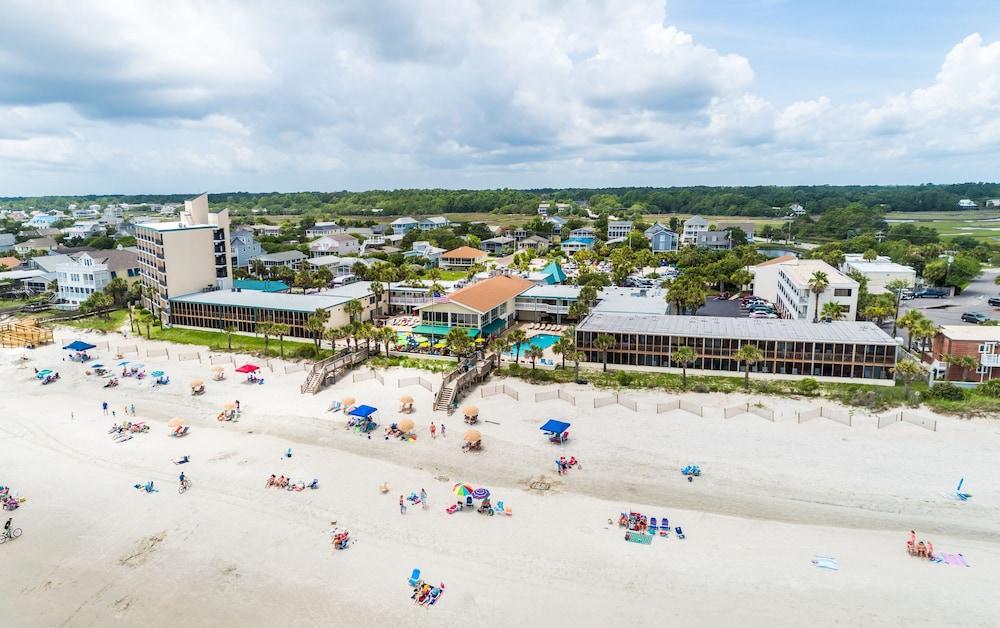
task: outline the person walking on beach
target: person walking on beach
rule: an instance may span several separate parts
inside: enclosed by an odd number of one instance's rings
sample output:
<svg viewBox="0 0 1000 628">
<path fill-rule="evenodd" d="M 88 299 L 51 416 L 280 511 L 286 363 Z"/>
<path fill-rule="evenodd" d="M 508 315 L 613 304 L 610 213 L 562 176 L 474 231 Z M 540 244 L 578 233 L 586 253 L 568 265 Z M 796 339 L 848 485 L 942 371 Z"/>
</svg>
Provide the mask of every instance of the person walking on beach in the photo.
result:
<svg viewBox="0 0 1000 628">
<path fill-rule="evenodd" d="M 400 513 L 404 515 L 406 511 L 406 507 L 403 495 L 400 495 L 399 498 Z"/>
<path fill-rule="evenodd" d="M 240 408 L 240 402 L 239 400 L 235 400 L 235 404 L 237 412 L 239 412 Z"/>
<path fill-rule="evenodd" d="M 445 435 L 445 425 L 443 422 L 440 427 L 441 436 L 444 437 Z"/>
<path fill-rule="evenodd" d="M 420 492 L 420 496 L 423 509 L 426 510 L 429 508 L 428 501 L 427 492 L 422 488 Z"/>
<path fill-rule="evenodd" d="M 108 414 L 108 404 L 105 400 L 103 403 L 102 401 L 102 406 L 103 414 L 106 415 Z"/>
<path fill-rule="evenodd" d="M 130 413 L 134 418 L 135 415 L 135 407 L 134 403 L 131 403 L 129 407 Z"/>
<path fill-rule="evenodd" d="M 436 438 L 436 427 L 433 421 L 430 424 L 430 433 L 432 438 Z"/>
</svg>

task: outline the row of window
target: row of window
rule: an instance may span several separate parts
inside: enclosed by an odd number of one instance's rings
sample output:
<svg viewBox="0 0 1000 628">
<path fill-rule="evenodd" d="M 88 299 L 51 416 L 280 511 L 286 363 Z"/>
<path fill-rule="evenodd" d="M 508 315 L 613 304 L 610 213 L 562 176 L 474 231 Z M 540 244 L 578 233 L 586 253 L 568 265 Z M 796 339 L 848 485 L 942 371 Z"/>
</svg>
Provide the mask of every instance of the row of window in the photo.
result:
<svg viewBox="0 0 1000 628">
<path fill-rule="evenodd" d="M 891 368 L 893 364 L 855 364 L 799 362 L 780 360 L 763 360 L 750 366 L 751 372 L 789 375 L 876 379 L 891 379 L 893 375 Z M 678 366 L 671 363 L 667 356 L 608 351 L 607 362 L 613 364 L 658 367 Z M 724 358 L 699 358 L 692 364 L 687 365 L 690 369 L 741 372 L 746 366 L 735 360 Z M 604 358 L 602 352 L 591 349 L 585 349 L 586 361 L 600 363 Z"/>
</svg>

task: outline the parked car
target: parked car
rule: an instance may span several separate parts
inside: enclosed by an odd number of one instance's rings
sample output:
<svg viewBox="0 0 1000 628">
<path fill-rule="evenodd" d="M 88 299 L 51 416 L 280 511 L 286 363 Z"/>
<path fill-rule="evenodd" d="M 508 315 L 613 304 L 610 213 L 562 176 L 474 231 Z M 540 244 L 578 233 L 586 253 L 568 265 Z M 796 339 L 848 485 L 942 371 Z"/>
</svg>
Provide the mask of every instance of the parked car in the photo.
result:
<svg viewBox="0 0 1000 628">
<path fill-rule="evenodd" d="M 914 298 L 914 291 L 908 288 L 900 289 L 900 296 L 899 294 L 901 300 L 910 300 Z"/>
<path fill-rule="evenodd" d="M 753 318 L 758 319 L 762 318 L 767 319 L 774 319 L 778 318 L 777 314 L 773 312 L 767 311 L 753 311 L 749 313 L 749 318 Z"/>
<path fill-rule="evenodd" d="M 988 305 L 995 307 L 1000 307 L 1000 297 L 993 297 L 988 299 Z"/>
<path fill-rule="evenodd" d="M 946 298 L 948 295 L 948 291 L 941 288 L 923 288 L 914 292 L 914 296 L 917 298 Z"/>
<path fill-rule="evenodd" d="M 978 312 L 967 312 L 962 314 L 961 319 L 964 322 L 968 322 L 978 324 L 980 324 L 990 320 L 985 314 Z"/>
</svg>

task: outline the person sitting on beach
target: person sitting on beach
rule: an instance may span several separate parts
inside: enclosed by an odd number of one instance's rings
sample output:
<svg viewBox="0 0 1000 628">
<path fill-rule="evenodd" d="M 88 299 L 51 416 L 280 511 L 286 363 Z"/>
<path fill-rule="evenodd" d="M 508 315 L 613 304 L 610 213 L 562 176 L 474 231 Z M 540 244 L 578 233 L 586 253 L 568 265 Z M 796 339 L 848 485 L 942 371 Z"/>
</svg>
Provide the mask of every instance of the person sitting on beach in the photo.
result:
<svg viewBox="0 0 1000 628">
<path fill-rule="evenodd" d="M 926 557 L 927 555 L 926 545 L 925 545 L 924 541 L 920 541 L 917 546 L 917 557 Z"/>
<path fill-rule="evenodd" d="M 186 455 L 179 459 L 173 460 L 172 461 L 175 465 L 178 464 L 184 464 L 189 462 L 190 460 L 188 455 Z"/>
<path fill-rule="evenodd" d="M 568 462 L 568 466 L 572 467 L 578 464 L 578 462 L 576 458 L 572 456 L 571 456 Z"/>
<path fill-rule="evenodd" d="M 933 546 L 932 542 L 928 541 L 926 543 L 926 556 L 929 560 L 934 558 L 934 553 Z"/>
</svg>

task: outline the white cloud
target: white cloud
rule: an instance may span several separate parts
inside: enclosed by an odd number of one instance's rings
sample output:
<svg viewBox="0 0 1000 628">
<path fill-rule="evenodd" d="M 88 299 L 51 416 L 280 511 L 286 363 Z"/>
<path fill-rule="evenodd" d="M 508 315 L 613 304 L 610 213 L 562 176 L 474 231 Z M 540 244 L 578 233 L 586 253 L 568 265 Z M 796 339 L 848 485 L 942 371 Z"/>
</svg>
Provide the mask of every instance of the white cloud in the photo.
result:
<svg viewBox="0 0 1000 628">
<path fill-rule="evenodd" d="M 330 189 L 403 186 L 590 185 L 827 181 L 869 181 L 874 175 L 925 181 L 939 155 L 986 154 L 1000 145 L 1000 45 L 970 35 L 950 51 L 930 84 L 875 102 L 840 102 L 834 85 L 828 94 L 779 107 L 754 89 L 752 63 L 736 51 L 716 51 L 671 24 L 662 0 L 595 0 L 591 2 L 365 2 L 276 4 L 222 0 L 212 3 L 56 2 L 7 2 L 0 30 L 0 185 L 14 193 L 260 189 Z"/>
</svg>

